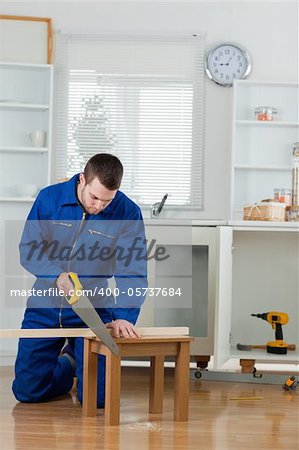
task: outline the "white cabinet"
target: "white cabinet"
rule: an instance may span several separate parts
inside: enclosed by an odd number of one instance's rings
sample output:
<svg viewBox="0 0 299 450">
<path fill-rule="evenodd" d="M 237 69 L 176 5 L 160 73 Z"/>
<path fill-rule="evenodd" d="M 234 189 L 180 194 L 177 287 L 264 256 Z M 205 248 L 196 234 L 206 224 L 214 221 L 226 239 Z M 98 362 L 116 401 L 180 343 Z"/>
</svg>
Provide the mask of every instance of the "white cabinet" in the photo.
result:
<svg viewBox="0 0 299 450">
<path fill-rule="evenodd" d="M 50 182 L 52 106 L 53 66 L 49 65 L 9 63 L 1 62 L 0 67 L 0 163 L 2 169 L 0 187 L 0 201 L 15 201 L 19 202 L 31 200 L 39 190 Z M 45 133 L 46 138 L 44 143 L 39 146 L 38 142 L 31 142 L 29 135 L 38 130 Z M 33 190 L 36 185 L 36 193 L 27 193 Z"/>
<path fill-rule="evenodd" d="M 148 269 L 149 287 L 181 289 L 182 296 L 147 296 L 138 321 L 138 326 L 189 326 L 191 335 L 196 338 L 191 347 L 191 353 L 192 357 L 209 356 L 214 354 L 215 299 L 219 281 L 218 272 L 218 257 L 219 227 L 213 226 L 192 226 L 191 223 L 179 225 L 163 225 L 163 221 L 153 221 L 145 227 L 149 247 L 153 242 L 152 255 L 158 247 L 165 248 L 165 254 L 170 257 L 162 262 L 151 258 L 148 263 Z"/>
<path fill-rule="evenodd" d="M 219 261 L 223 271 L 227 272 L 227 277 L 223 274 L 222 279 L 225 283 L 219 290 L 216 298 L 215 351 L 215 367 L 220 368 L 228 359 L 242 359 L 281 364 L 299 364 L 299 358 L 299 242 L 299 228 L 287 228 L 278 230 L 265 227 L 223 227 L 227 229 L 226 244 L 222 243 L 222 257 Z M 290 321 L 283 328 L 284 340 L 289 344 L 296 344 L 298 350 L 290 351 L 285 355 L 268 354 L 265 350 L 241 351 L 236 348 L 237 343 L 257 345 L 265 344 L 269 341 L 273 341 L 275 333 L 268 322 L 251 316 L 252 313 L 263 313 L 272 311 L 287 312 Z"/>
<path fill-rule="evenodd" d="M 232 142 L 232 169 L 231 192 L 231 219 L 236 220 L 242 219 L 244 206 L 249 205 L 266 198 L 273 198 L 273 192 L 275 188 L 291 188 L 291 167 L 293 143 L 299 140 L 298 100 L 299 92 L 298 84 L 267 82 L 260 82 L 243 80 L 234 82 L 234 96 Z M 260 121 L 255 119 L 254 109 L 259 106 L 269 106 L 277 108 L 277 114 L 273 121 Z"/>
</svg>

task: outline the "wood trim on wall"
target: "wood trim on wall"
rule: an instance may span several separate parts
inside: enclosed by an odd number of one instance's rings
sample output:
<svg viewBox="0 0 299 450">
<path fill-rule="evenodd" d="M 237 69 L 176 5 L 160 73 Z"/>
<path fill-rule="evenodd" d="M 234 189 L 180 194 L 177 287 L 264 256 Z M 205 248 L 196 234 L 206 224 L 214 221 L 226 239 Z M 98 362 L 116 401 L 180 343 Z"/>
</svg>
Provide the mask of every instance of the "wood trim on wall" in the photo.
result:
<svg viewBox="0 0 299 450">
<path fill-rule="evenodd" d="M 47 25 L 47 64 L 51 64 L 52 63 L 53 51 L 53 34 L 52 19 L 50 18 L 37 17 L 27 16 L 23 16 L 5 15 L 0 14 L 0 20 L 13 20 L 26 21 L 45 22 Z"/>
</svg>

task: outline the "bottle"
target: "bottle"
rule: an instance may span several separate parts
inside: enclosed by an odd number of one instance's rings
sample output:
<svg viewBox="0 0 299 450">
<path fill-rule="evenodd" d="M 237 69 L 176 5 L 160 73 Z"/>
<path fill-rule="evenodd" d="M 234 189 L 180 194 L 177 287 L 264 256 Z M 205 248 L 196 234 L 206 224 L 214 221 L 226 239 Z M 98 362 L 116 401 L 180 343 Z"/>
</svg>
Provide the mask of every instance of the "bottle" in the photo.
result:
<svg viewBox="0 0 299 450">
<path fill-rule="evenodd" d="M 299 205 L 299 142 L 295 142 L 293 148 L 293 153 L 292 172 L 292 205 Z"/>
</svg>

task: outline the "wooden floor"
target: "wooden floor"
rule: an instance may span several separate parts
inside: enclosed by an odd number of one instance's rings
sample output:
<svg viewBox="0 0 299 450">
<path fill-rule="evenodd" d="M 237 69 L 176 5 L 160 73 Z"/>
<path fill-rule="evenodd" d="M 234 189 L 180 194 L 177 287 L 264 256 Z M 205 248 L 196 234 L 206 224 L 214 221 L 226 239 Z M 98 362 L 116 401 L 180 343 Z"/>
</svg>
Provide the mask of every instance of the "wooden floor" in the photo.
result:
<svg viewBox="0 0 299 450">
<path fill-rule="evenodd" d="M 188 423 L 176 423 L 172 422 L 173 412 L 173 400 L 172 393 L 173 381 L 172 370 L 168 368 L 165 383 L 164 416 L 148 414 L 148 368 L 123 368 L 121 404 L 121 426 L 105 428 L 103 424 L 103 410 L 94 418 L 82 418 L 81 408 L 76 399 L 75 392 L 61 399 L 41 404 L 22 404 L 16 402 L 11 392 L 12 368 L 0 368 L 0 448 L 4 450 L 19 449 L 55 449 L 60 450 L 69 449 L 142 450 L 146 449 L 193 450 L 250 450 L 279 449 L 294 450 L 299 448 L 299 389 L 290 393 L 284 392 L 279 385 L 260 385 L 240 383 L 191 380 L 190 393 L 190 419 Z M 264 397 L 260 400 L 232 400 L 233 397 L 253 397 Z"/>
</svg>

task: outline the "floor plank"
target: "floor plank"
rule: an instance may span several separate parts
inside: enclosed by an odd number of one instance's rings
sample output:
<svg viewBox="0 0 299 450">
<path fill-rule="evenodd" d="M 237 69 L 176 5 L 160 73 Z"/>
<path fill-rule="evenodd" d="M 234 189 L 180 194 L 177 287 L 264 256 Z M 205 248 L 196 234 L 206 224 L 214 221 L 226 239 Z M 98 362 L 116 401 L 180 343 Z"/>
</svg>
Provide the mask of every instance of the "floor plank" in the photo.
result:
<svg viewBox="0 0 299 450">
<path fill-rule="evenodd" d="M 60 450 L 69 449 L 141 450 L 145 449 L 204 450 L 294 450 L 299 448 L 299 390 L 288 393 L 284 392 L 279 385 L 268 385 L 190 380 L 190 411 L 188 423 L 173 423 L 173 396 L 174 378 L 172 369 L 167 369 L 165 379 L 164 415 L 148 414 L 149 369 L 128 367 L 122 369 L 121 421 L 120 427 L 105 427 L 103 410 L 99 410 L 97 417 L 83 417 L 74 392 L 57 400 L 40 404 L 22 404 L 15 401 L 11 391 L 11 384 L 14 369 L 2 367 L 0 371 L 0 448 L 5 450 L 54 449 Z M 260 400 L 230 400 L 236 397 L 264 397 Z"/>
</svg>

